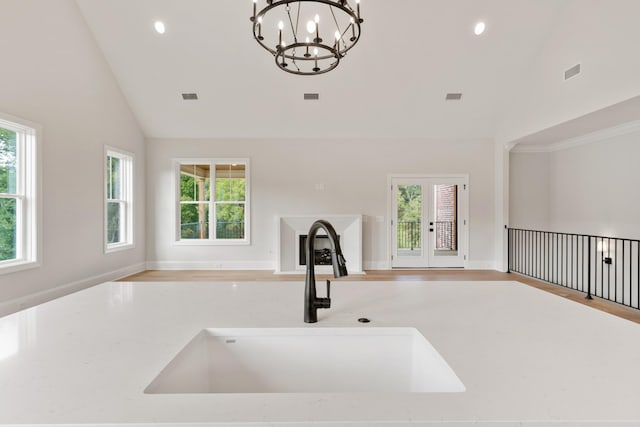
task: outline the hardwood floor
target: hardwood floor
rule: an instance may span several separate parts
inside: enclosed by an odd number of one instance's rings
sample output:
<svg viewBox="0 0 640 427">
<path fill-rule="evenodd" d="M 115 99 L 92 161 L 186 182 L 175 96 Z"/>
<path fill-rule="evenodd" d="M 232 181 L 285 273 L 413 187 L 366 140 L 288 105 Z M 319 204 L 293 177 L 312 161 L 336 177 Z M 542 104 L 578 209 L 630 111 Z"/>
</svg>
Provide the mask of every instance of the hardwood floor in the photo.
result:
<svg viewBox="0 0 640 427">
<path fill-rule="evenodd" d="M 351 275 L 339 280 L 360 281 L 516 281 L 542 290 L 593 308 L 640 324 L 640 310 L 630 308 L 598 298 L 587 300 L 584 293 L 533 279 L 513 273 L 509 274 L 491 270 L 436 269 L 430 270 L 403 269 L 399 270 L 367 270 L 365 275 Z M 210 281 L 304 281 L 304 274 L 275 274 L 270 270 L 249 270 L 243 271 L 219 270 L 148 270 L 121 279 L 118 281 L 137 282 Z M 321 280 L 333 276 L 320 274 L 316 276 Z"/>
<path fill-rule="evenodd" d="M 304 274 L 275 274 L 270 270 L 148 270 L 122 279 L 120 281 L 227 281 L 231 280 L 242 281 L 304 281 Z M 473 281 L 499 281 L 514 280 L 513 276 L 493 270 L 462 270 L 456 269 L 442 270 L 401 269 L 403 270 L 371 270 L 362 275 L 355 274 L 339 279 L 354 281 L 445 281 L 449 280 L 456 281 L 466 280 Z M 318 278 L 331 277 L 331 275 L 317 274 Z"/>
</svg>

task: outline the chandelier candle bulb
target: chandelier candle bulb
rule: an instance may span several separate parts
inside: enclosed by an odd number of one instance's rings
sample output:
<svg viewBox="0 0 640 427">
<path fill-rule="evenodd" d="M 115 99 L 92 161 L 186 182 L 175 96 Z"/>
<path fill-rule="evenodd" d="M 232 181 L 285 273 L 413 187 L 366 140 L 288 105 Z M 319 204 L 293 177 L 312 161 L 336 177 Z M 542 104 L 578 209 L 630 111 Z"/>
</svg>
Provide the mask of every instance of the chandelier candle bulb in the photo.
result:
<svg viewBox="0 0 640 427">
<path fill-rule="evenodd" d="M 282 33 L 284 26 L 284 25 L 283 21 L 280 21 L 278 25 L 279 31 L 279 42 L 278 46 L 282 47 Z"/>
<path fill-rule="evenodd" d="M 253 0 L 253 19 L 254 21 L 256 17 L 257 1 L 258 0 Z"/>
<path fill-rule="evenodd" d="M 356 1 L 357 11 L 357 15 L 358 21 L 359 19 L 362 23 L 362 21 L 360 17 L 360 0 L 354 0 Z"/>
<path fill-rule="evenodd" d="M 313 70 L 314 72 L 318 72 L 320 70 L 318 66 L 318 49 L 316 48 L 314 48 L 315 64 L 315 66 Z"/>
<path fill-rule="evenodd" d="M 282 61 L 280 65 L 283 67 L 287 67 L 288 65 L 286 62 L 286 58 L 285 53 L 287 44 L 283 41 L 281 44 L 282 52 Z"/>
<path fill-rule="evenodd" d="M 314 20 L 315 22 L 316 38 L 314 41 L 316 43 L 321 43 L 322 41 L 322 40 L 319 35 L 319 16 L 320 15 L 316 14 Z"/>
</svg>

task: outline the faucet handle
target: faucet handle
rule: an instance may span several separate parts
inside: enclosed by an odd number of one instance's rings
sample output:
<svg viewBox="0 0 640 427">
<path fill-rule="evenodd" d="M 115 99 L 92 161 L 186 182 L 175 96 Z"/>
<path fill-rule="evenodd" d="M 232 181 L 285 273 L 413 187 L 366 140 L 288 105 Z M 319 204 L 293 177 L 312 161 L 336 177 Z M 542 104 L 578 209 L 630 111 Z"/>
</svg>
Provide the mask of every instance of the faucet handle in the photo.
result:
<svg viewBox="0 0 640 427">
<path fill-rule="evenodd" d="M 327 309 L 331 307 L 330 290 L 330 281 L 328 280 L 326 281 L 327 293 L 327 297 L 325 298 L 317 298 L 314 302 L 315 307 L 321 309 Z"/>
</svg>

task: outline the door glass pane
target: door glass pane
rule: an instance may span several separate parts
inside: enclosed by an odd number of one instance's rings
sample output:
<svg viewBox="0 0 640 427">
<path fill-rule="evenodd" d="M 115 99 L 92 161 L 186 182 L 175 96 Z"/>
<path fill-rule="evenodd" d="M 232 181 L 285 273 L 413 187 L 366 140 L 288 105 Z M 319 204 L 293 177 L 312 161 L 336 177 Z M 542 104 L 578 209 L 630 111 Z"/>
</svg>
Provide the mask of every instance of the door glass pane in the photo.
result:
<svg viewBox="0 0 640 427">
<path fill-rule="evenodd" d="M 0 193 L 16 194 L 16 160 L 17 156 L 16 139 L 16 133 L 12 131 L 2 128 L 0 128 Z"/>
<path fill-rule="evenodd" d="M 434 226 L 435 236 L 435 255 L 456 256 L 458 251 L 457 219 L 458 199 L 458 185 L 444 184 L 446 185 L 434 185 L 434 204 L 435 222 Z"/>
<path fill-rule="evenodd" d="M 0 261 L 3 261 L 16 259 L 16 238 L 17 228 L 16 207 L 17 203 L 16 199 L 10 198 L 0 198 Z"/>
<path fill-rule="evenodd" d="M 245 239 L 245 205 L 243 204 L 218 203 L 216 206 L 216 238 L 221 239 Z"/>
<path fill-rule="evenodd" d="M 397 195 L 397 256 L 422 256 L 422 227 L 421 223 L 422 213 L 422 185 L 399 185 Z"/>
</svg>

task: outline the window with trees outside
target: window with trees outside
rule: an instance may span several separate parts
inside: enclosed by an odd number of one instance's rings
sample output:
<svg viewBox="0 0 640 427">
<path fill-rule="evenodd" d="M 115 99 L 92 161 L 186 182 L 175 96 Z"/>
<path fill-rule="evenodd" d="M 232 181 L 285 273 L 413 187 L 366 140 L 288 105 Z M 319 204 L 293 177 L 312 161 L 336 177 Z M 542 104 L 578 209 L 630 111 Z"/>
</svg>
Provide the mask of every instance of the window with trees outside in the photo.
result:
<svg viewBox="0 0 640 427">
<path fill-rule="evenodd" d="M 38 265 L 38 216 L 37 143 L 38 132 L 36 126 L 16 118 L 0 114 L 0 274 L 8 273 Z"/>
<path fill-rule="evenodd" d="M 105 155 L 105 240 L 105 251 L 110 252 L 133 247 L 133 174 L 133 154 L 111 148 L 105 148 Z"/>
<path fill-rule="evenodd" d="M 249 244 L 249 159 L 201 159 L 192 161 L 181 160 L 177 162 L 178 209 L 177 216 L 178 221 L 177 242 L 191 244 Z"/>
</svg>

